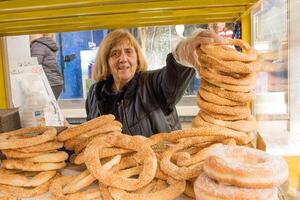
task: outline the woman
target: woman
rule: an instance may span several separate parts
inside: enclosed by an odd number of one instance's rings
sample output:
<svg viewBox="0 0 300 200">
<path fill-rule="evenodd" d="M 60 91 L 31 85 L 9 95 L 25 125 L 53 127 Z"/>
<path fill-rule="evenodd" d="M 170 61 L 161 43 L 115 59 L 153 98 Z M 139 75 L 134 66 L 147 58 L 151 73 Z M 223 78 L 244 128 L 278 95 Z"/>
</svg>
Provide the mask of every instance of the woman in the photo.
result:
<svg viewBox="0 0 300 200">
<path fill-rule="evenodd" d="M 161 69 L 153 71 L 146 71 L 147 65 L 140 47 L 135 39 L 131 34 L 124 30 L 116 30 L 109 33 L 102 42 L 97 55 L 93 73 L 93 78 L 98 81 L 91 87 L 86 102 L 87 119 L 89 120 L 100 115 L 110 114 L 114 114 L 119 121 L 123 123 L 123 132 L 132 135 L 143 135 L 147 137 L 160 132 L 168 132 L 182 128 L 181 127 L 175 106 L 182 97 L 191 78 L 195 75 L 195 70 L 190 66 L 199 64 L 195 52 L 196 47 L 204 43 L 211 43 L 219 39 L 217 35 L 207 32 L 202 32 L 194 35 L 180 42 L 177 46 L 174 52 L 168 55 L 166 61 L 166 66 Z"/>
<path fill-rule="evenodd" d="M 219 22 L 221 23 L 210 24 L 208 25 L 208 29 L 213 32 L 214 32 L 219 35 L 226 38 L 232 38 L 233 33 L 234 32 L 226 27 L 226 23 L 224 22 Z"/>
<path fill-rule="evenodd" d="M 31 38 L 31 45 L 30 43 L 31 50 L 31 57 L 37 57 L 38 61 L 39 64 L 42 65 L 44 71 L 54 94 L 54 95 L 57 100 L 63 88 L 64 81 L 61 73 L 58 68 L 56 53 L 58 50 L 56 43 L 53 38 L 54 35 L 50 33 L 47 34 L 39 35 L 32 35 Z"/>
</svg>

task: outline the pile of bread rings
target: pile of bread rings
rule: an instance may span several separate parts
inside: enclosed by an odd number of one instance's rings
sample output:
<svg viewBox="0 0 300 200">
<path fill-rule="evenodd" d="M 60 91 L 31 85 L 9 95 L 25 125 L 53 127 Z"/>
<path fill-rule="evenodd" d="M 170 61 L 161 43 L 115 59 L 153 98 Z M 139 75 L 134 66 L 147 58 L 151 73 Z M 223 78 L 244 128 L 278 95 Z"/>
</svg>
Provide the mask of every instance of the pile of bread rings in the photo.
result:
<svg viewBox="0 0 300 200">
<path fill-rule="evenodd" d="M 67 153 L 63 151 L 58 151 L 59 148 L 63 147 L 63 143 L 57 141 L 56 135 L 57 135 L 56 129 L 52 128 L 34 127 L 32 128 L 26 128 L 0 134 L 0 149 L 6 158 L 2 162 L 2 166 L 0 169 L 0 192 L 2 196 L 5 195 L 7 199 L 21 198 L 38 196 L 48 191 L 51 182 L 58 177 L 58 170 L 66 166 L 65 160 L 69 157 Z"/>
<path fill-rule="evenodd" d="M 203 168 L 204 172 L 198 177 L 194 184 L 194 188 L 196 195 L 196 200 L 209 200 L 213 199 L 224 200 L 234 199 L 253 200 L 278 200 L 278 192 L 277 187 L 281 185 L 288 178 L 288 168 L 286 163 L 282 158 L 270 155 L 262 151 L 247 147 L 224 145 L 211 151 L 205 160 Z"/>
<path fill-rule="evenodd" d="M 207 45 L 202 45 L 198 50 L 198 57 L 201 65 L 197 70 L 201 77 L 201 81 L 196 100 L 197 100 L 197 104 L 200 108 L 198 115 L 194 118 L 192 123 L 193 127 L 206 126 L 213 124 L 240 132 L 240 134 L 251 134 L 256 128 L 256 120 L 251 114 L 250 107 L 250 103 L 255 97 L 254 89 L 256 85 L 256 72 L 267 70 L 262 63 L 256 61 L 256 53 L 255 49 L 245 42 L 241 40 L 229 39 L 224 39 L 223 44 Z M 235 45 L 240 47 L 247 52 L 244 53 L 240 52 L 234 49 L 234 47 L 228 47 L 228 45 Z"/>
<path fill-rule="evenodd" d="M 119 125 L 112 115 L 105 115 L 85 123 L 73 128 L 67 129 L 58 135 L 58 139 L 65 142 L 65 147 L 76 150 L 79 146 L 83 146 L 82 150 L 75 153 L 71 160 L 74 164 L 81 165 L 82 169 L 74 176 L 62 176 L 53 181 L 50 187 L 50 192 L 53 197 L 58 200 L 67 199 L 100 199 L 127 200 L 131 199 L 144 200 L 163 200 L 174 199 L 184 193 L 189 196 L 195 198 L 193 183 L 198 176 L 202 171 L 203 162 L 210 150 L 215 148 L 222 144 L 236 144 L 245 145 L 252 139 L 252 135 L 242 135 L 233 130 L 218 127 L 214 125 L 192 129 L 176 131 L 169 133 L 160 133 L 148 138 L 141 136 L 131 136 L 120 133 L 121 125 Z M 87 144 L 84 136 L 92 136 L 88 132 L 99 133 L 93 135 L 91 140 Z"/>
<path fill-rule="evenodd" d="M 0 148 L 9 160 L 13 154 L 7 150 L 13 150 L 23 156 L 27 153 L 44 152 L 40 155 L 47 155 L 56 149 L 61 147 L 63 140 L 65 148 L 74 149 L 79 148 L 83 149 L 74 154 L 72 161 L 79 156 L 81 161 L 77 163 L 76 174 L 65 174 L 67 170 L 60 171 L 50 168 L 59 159 L 58 155 L 48 157 L 35 155 L 28 158 L 16 158 L 22 165 L 13 164 L 8 165 L 4 159 L 0 175 L 0 197 L 12 200 L 16 198 L 29 197 L 35 197 L 50 190 L 51 198 L 57 200 L 94 200 L 98 199 L 111 200 L 172 200 L 183 194 L 193 198 L 200 194 L 198 185 L 193 183 L 198 177 L 202 177 L 204 172 L 214 179 L 217 177 L 222 183 L 227 181 L 220 178 L 220 174 L 214 175 L 209 168 L 214 152 L 219 152 L 226 145 L 243 148 L 253 139 L 252 135 L 240 133 L 236 131 L 215 125 L 205 126 L 184 130 L 180 130 L 169 133 L 160 133 L 148 138 L 141 136 L 131 136 L 120 133 L 121 126 L 112 115 L 105 115 L 64 131 L 57 136 L 60 142 L 57 142 L 55 129 L 49 128 L 31 128 L 21 129 L 12 133 L 4 133 L 0 138 Z M 285 169 L 280 162 L 271 161 L 272 166 L 279 166 L 271 173 L 264 171 L 271 177 L 276 177 Z M 277 187 L 286 177 L 282 176 L 279 181 L 260 182 L 260 187 Z M 261 163 L 269 158 L 251 154 L 251 163 Z M 230 152 L 223 157 L 232 160 L 246 160 L 234 154 Z M 249 183 L 241 183 L 240 187 L 249 187 Z M 258 185 L 256 182 L 251 184 Z M 52 174 L 48 173 L 50 169 Z M 39 173 L 35 172 L 40 169 Z M 233 184 L 237 183 L 236 179 Z"/>
<path fill-rule="evenodd" d="M 62 132 L 58 136 L 58 140 L 64 142 L 64 147 L 69 150 L 73 150 L 75 154 L 72 154 L 70 158 L 70 162 L 76 165 L 82 165 L 77 170 L 77 175 L 70 175 L 62 176 L 53 181 L 50 187 L 50 191 L 52 198 L 58 200 L 62 199 L 67 200 L 67 199 L 74 200 L 87 200 L 106 199 L 105 192 L 101 192 L 102 188 L 95 177 L 86 169 L 84 157 L 84 153 L 85 149 L 89 142 L 90 142 L 97 138 L 103 138 L 109 135 L 121 134 L 121 128 L 122 126 L 120 122 L 116 121 L 114 115 L 104 115 L 82 124 L 68 129 Z M 115 149 L 107 149 L 101 151 L 97 158 L 110 158 L 119 154 L 119 151 Z M 114 158 L 113 160 L 110 162 L 114 162 Z"/>
</svg>

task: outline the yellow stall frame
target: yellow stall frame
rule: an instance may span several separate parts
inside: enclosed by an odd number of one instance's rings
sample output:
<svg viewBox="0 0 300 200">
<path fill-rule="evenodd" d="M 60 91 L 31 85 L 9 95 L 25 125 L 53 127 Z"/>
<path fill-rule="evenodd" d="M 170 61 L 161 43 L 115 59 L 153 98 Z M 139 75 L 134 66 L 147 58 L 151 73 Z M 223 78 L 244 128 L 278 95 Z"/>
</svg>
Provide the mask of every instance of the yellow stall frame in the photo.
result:
<svg viewBox="0 0 300 200">
<path fill-rule="evenodd" d="M 100 29 L 132 27 L 179 24 L 191 24 L 217 22 L 228 22 L 241 21 L 243 30 L 242 38 L 250 42 L 250 20 L 248 10 L 259 0 L 53 0 L 49 1 L 35 0 L 12 0 L 8 1 L 0 1 L 0 36 L 20 35 L 29 34 L 51 32 L 77 31 L 83 30 Z M 1 95 L 0 104 L 0 108 L 4 108 L 8 106 L 7 97 L 5 90 L 5 67 L 3 63 L 3 50 L 0 50 L 0 91 Z"/>
</svg>

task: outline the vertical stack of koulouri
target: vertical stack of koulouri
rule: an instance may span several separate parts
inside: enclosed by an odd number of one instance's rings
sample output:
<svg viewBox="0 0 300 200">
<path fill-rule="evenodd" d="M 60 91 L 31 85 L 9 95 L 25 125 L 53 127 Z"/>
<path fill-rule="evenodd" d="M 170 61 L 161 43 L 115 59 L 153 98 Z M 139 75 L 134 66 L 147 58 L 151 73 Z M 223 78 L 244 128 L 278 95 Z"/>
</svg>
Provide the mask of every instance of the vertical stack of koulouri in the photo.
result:
<svg viewBox="0 0 300 200">
<path fill-rule="evenodd" d="M 3 133 L 0 136 L 0 150 L 5 155 L 6 159 L 2 161 L 2 165 L 0 169 L 0 196 L 3 195 L 14 198 L 19 198 L 34 197 L 42 194 L 48 192 L 50 184 L 53 180 L 59 176 L 58 170 L 66 166 L 65 160 L 68 158 L 68 154 L 62 151 L 57 150 L 63 146 L 63 142 L 58 142 L 56 137 L 57 133 L 56 128 L 40 127 L 31 127 L 29 128 L 25 128 L 14 131 Z"/>
<path fill-rule="evenodd" d="M 224 43 L 211 45 L 202 45 L 198 50 L 198 54 L 201 67 L 197 69 L 201 77 L 201 81 L 196 100 L 200 110 L 199 114 L 193 120 L 193 127 L 197 127 L 212 124 L 228 128 L 243 133 L 251 134 L 256 128 L 256 120 L 251 114 L 249 103 L 254 99 L 255 95 L 254 90 L 256 83 L 256 72 L 263 71 L 269 71 L 261 63 L 256 61 L 256 53 L 255 49 L 245 42 L 241 40 L 224 39 Z M 239 46 L 246 51 L 244 54 L 227 45 L 234 45 Z"/>
</svg>

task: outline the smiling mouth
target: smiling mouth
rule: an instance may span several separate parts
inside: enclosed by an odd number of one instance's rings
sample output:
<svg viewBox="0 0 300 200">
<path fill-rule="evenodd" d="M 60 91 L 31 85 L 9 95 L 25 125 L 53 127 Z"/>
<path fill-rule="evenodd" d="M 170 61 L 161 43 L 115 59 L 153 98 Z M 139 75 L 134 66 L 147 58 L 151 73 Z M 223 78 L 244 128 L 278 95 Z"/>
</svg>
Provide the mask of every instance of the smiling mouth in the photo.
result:
<svg viewBox="0 0 300 200">
<path fill-rule="evenodd" d="M 122 67 L 118 67 L 118 70 L 124 70 L 129 69 L 129 66 L 126 66 Z"/>
</svg>

